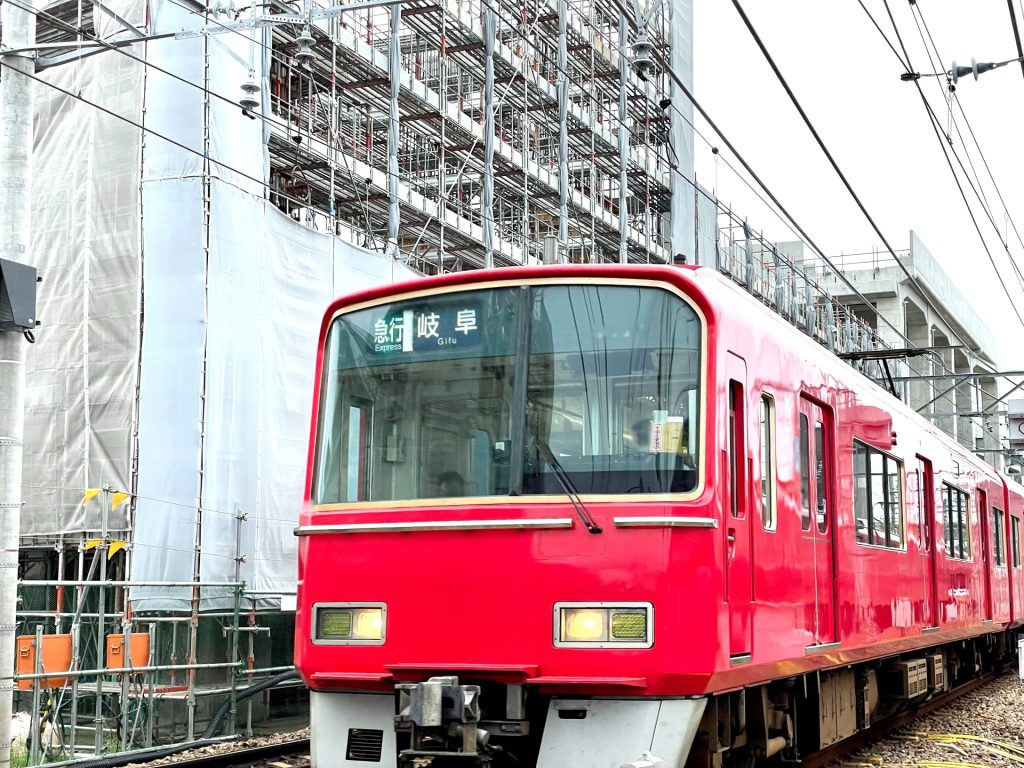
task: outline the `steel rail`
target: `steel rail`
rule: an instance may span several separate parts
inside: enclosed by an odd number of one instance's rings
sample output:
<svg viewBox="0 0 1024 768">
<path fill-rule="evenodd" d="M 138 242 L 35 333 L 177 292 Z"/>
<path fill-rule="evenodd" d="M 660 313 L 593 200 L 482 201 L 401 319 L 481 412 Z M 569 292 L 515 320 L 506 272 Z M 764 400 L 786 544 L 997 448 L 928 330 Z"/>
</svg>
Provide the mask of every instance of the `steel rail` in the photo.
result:
<svg viewBox="0 0 1024 768">
<path fill-rule="evenodd" d="M 290 755 L 308 756 L 310 748 L 310 738 L 303 738 L 278 743 L 266 744 L 234 750 L 226 750 L 186 757 L 187 752 L 179 753 L 179 756 L 166 759 L 167 763 L 173 764 L 174 768 L 239 768 L 244 766 L 257 765 L 265 761 Z"/>
<path fill-rule="evenodd" d="M 883 739 L 913 721 L 953 702 L 963 696 L 995 680 L 1004 670 L 1000 669 L 983 675 L 937 697 L 927 701 L 912 710 L 884 720 L 837 743 L 809 755 L 800 762 L 801 768 L 826 768 L 852 753 Z"/>
</svg>

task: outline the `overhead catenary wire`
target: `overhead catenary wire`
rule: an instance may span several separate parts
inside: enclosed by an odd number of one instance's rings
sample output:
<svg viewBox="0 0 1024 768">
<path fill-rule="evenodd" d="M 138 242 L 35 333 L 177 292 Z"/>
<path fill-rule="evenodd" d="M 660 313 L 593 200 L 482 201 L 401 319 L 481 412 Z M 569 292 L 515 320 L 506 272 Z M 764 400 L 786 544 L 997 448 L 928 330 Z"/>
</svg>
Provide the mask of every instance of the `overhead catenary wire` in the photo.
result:
<svg viewBox="0 0 1024 768">
<path fill-rule="evenodd" d="M 1020 63 L 1022 74 L 1024 74 L 1024 46 L 1022 46 L 1022 41 L 1016 11 L 1014 4 L 1014 0 L 1007 0 L 1008 10 L 1010 14 L 1012 29 L 1019 58 L 1021 58 Z"/>
<path fill-rule="evenodd" d="M 655 50 L 651 53 L 655 62 L 670 78 L 710 127 L 721 139 L 723 143 L 751 177 L 785 216 L 791 221 L 805 243 L 811 247 L 844 285 L 866 305 L 871 306 L 870 302 L 850 279 L 814 241 L 799 224 L 728 138 L 711 117 L 683 80 L 666 59 L 661 51 Z M 901 329 L 897 328 L 890 320 L 882 315 L 878 315 L 878 319 L 889 328 L 912 349 L 919 349 Z M 610 0 L 625 15 L 629 24 L 635 31 L 638 26 L 621 0 Z M 940 356 L 935 361 L 945 371 L 953 373 Z M 673 109 L 685 119 L 678 107 L 672 105 Z M 977 421 L 977 416 L 970 419 Z M 898 263 L 902 264 L 896 256 Z"/>
<path fill-rule="evenodd" d="M 776 196 L 729 139 L 696 98 L 682 79 L 664 58 L 660 51 L 655 50 L 652 54 L 656 62 L 670 77 L 677 86 L 744 169 L 778 209 L 792 224 L 801 237 L 855 296 L 870 307 L 871 303 L 856 286 L 809 235 Z M 883 316 L 879 316 L 880 320 L 910 346 L 914 346 L 904 332 Z M 636 24 L 621 0 L 612 0 L 622 13 L 626 14 L 630 24 L 636 29 Z M 681 115 L 681 111 L 673 105 L 674 109 Z"/>
<path fill-rule="evenodd" d="M 940 145 L 941 150 L 956 184 L 965 207 L 1002 289 L 1019 321 L 1024 327 L 1024 320 L 1006 284 L 985 238 L 954 167 L 937 118 L 919 82 L 914 80 L 914 84 L 918 91 L 924 107 L 930 118 L 930 124 Z M 908 51 L 903 41 L 890 6 L 888 0 L 883 0 L 886 11 L 903 55 L 899 59 L 908 72 L 912 70 L 912 64 Z M 1020 279 L 1024 279 L 1015 261 L 1011 258 L 1011 264 Z M 959 156 L 954 152 L 954 156 L 960 165 L 963 173 L 967 175 Z M 989 218 L 998 233 L 998 228 L 990 215 Z"/>
<path fill-rule="evenodd" d="M 951 102 L 955 103 L 960 112 L 969 135 L 975 147 L 1009 224 L 1022 248 L 1024 248 L 1024 241 L 1008 207 L 982 148 L 956 90 L 951 89 Z M 939 61 L 943 60 L 931 32 L 920 5 L 915 1 L 912 5 L 923 28 L 931 47 Z M 966 151 L 966 144 L 954 117 L 953 121 L 957 129 L 958 136 Z M 1008 248 L 1005 235 L 1000 237 L 1004 247 Z M 990 218 L 994 218 L 989 209 Z M 978 184 L 980 189 L 981 183 L 979 179 Z M 897 51 L 897 58 L 901 60 Z M 1017 270 L 1019 278 L 1021 272 Z"/>
<path fill-rule="evenodd" d="M 750 34 L 803 121 L 839 178 L 870 225 L 903 272 L 921 296 L 938 315 L 942 317 L 942 312 L 931 301 L 917 279 L 898 256 L 856 192 L 807 114 L 738 0 L 731 0 Z M 1004 291 L 1024 329 L 1024 317 L 1017 308 L 987 245 L 982 237 L 982 242 Z M 947 320 L 947 324 L 961 343 L 966 343 Z M 897 30 L 897 39 L 902 49 L 907 53 Z M 919 82 L 914 81 L 924 100 L 925 98 Z M 980 227 L 978 232 L 981 237 Z"/>
<path fill-rule="evenodd" d="M 778 67 L 757 31 L 753 26 L 738 0 L 733 0 L 733 4 L 754 40 L 810 132 L 847 190 L 898 266 L 914 286 L 920 296 L 938 316 L 943 317 L 942 313 L 929 298 L 927 293 L 903 262 L 889 243 L 840 168 Z M 1017 309 L 983 237 L 982 242 L 998 278 L 1023 328 L 1024 318 Z M 969 348 L 966 342 L 956 330 L 952 323 L 947 320 L 947 326 L 960 343 Z M 944 361 L 939 358 L 942 367 L 949 370 Z M 910 341 L 901 331 L 900 336 Z M 920 84 L 915 81 L 915 85 L 921 90 Z M 898 39 L 902 48 L 902 41 Z"/>
<path fill-rule="evenodd" d="M 859 297 L 866 302 L 866 298 L 858 291 L 856 289 L 842 274 L 830 261 L 823 251 L 814 244 L 807 235 L 801 228 L 797 227 L 797 231 L 808 243 L 816 251 L 821 255 L 823 259 L 832 269 L 836 271 L 839 276 L 846 282 L 848 286 L 852 288 Z M 214 160 L 213 162 L 218 165 L 229 169 L 239 174 L 244 177 L 261 184 L 265 188 L 267 188 L 279 195 L 283 198 L 288 199 L 292 199 L 286 194 L 282 193 L 275 189 L 269 186 L 269 185 L 262 181 L 237 170 L 232 168 L 228 165 L 222 162 Z M 787 218 L 795 224 L 795 222 L 789 214 L 781 206 L 778 200 L 770 192 L 764 185 L 756 176 L 752 171 L 749 166 L 744 163 L 746 169 L 758 182 L 761 186 L 769 195 L 773 200 L 775 204 L 783 213 Z M 155 135 L 166 140 L 171 141 L 186 150 L 194 153 L 199 155 L 198 151 L 197 151 L 173 141 L 163 136 L 156 132 L 151 129 L 145 128 L 136 124 L 132 121 L 126 120 L 134 125 Z M 884 318 L 881 318 L 884 322 L 892 327 L 895 332 L 903 338 L 906 339 L 906 336 L 898 329 L 893 326 Z M 709 118 L 706 113 L 699 109 L 699 104 L 698 107 L 698 111 L 701 111 L 704 116 L 717 132 L 717 128 Z M 108 110 L 105 110 L 104 108 L 94 104 L 94 105 L 103 110 L 117 117 L 121 118 L 122 116 L 112 113 Z M 234 101 L 221 96 L 218 94 L 214 94 L 217 96 L 231 102 L 233 104 L 237 103 Z M 727 143 L 727 145 L 733 153 L 733 154 L 738 156 L 733 147 Z M 675 111 L 679 113 L 684 119 L 686 119 L 685 115 L 680 111 L 676 107 Z M 177 78 L 183 80 L 185 79 L 177 76 L 172 73 L 167 73 Z M 701 138 L 707 141 L 706 137 L 705 137 L 698 131 L 697 133 L 701 135 Z M 726 162 L 726 163 L 730 168 L 734 172 L 736 172 L 734 168 Z M 302 205 L 304 201 L 297 201 L 296 199 L 295 203 Z M 197 87 L 202 88 L 204 87 L 193 83 L 191 84 Z M 750 185 L 744 178 L 744 184 L 745 182 L 749 187 Z M 192 9 L 185 9 L 189 11 L 195 13 Z M 246 36 L 242 35 L 246 40 L 250 39 Z M 180 3 L 177 3 L 177 0 L 171 0 L 174 2 L 180 5 Z M 678 169 L 673 169 L 674 171 L 678 173 Z M 229 30 L 233 32 L 237 32 L 237 30 Z M 80 99 L 83 101 L 88 101 L 84 99 Z M 693 95 L 690 95 L 691 100 Z M 763 200 L 758 194 L 759 198 Z M 148 62 L 142 62 L 148 64 Z M 155 66 L 154 64 L 149 66 Z M 68 95 L 74 95 L 73 93 Z M 687 122 L 691 122 L 688 119 Z M 265 44 L 263 47 L 266 48 Z M 137 58 L 136 56 L 132 58 Z M 166 71 L 165 69 L 161 71 Z M 62 88 L 58 90 L 63 90 Z M 90 101 L 86 103 L 91 103 Z M 718 131 L 720 135 L 722 134 Z M 740 175 L 737 173 L 738 177 Z M 183 8 L 186 6 L 182 6 Z M 67 93 L 67 91 L 64 92 Z"/>
</svg>

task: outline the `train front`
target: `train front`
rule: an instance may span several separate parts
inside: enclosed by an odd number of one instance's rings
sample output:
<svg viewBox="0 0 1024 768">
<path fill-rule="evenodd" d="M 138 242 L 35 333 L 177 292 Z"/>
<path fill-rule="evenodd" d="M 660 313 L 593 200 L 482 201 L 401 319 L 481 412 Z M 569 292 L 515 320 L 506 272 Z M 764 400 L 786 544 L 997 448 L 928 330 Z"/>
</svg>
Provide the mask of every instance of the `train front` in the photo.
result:
<svg viewBox="0 0 1024 768">
<path fill-rule="evenodd" d="M 716 658 L 721 606 L 716 517 L 706 476 L 707 315 L 679 270 L 550 267 L 424 280 L 404 293 L 372 294 L 335 305 L 325 325 L 306 506 L 301 517 L 296 663 L 311 691 L 314 767 L 503 765 L 593 768 L 683 763 L 704 708 L 703 687 Z"/>
</svg>

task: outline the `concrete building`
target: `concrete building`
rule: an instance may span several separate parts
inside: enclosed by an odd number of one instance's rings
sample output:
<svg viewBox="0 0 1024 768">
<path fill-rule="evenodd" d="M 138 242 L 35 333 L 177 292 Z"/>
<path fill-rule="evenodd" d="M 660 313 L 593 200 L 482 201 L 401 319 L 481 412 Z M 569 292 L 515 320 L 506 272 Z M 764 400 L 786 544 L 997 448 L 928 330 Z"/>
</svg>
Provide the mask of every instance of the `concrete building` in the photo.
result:
<svg viewBox="0 0 1024 768">
<path fill-rule="evenodd" d="M 855 293 L 832 270 L 819 263 L 808 263 L 808 271 L 816 275 L 819 284 L 866 321 L 884 343 L 894 349 L 907 349 L 909 345 L 928 350 L 925 354 L 908 353 L 906 357 L 891 362 L 892 377 L 902 398 L 969 449 L 981 452 L 985 459 L 1001 465 L 1000 417 L 992 407 L 999 396 L 999 382 L 995 376 L 996 337 L 914 232 L 910 233 L 910 248 L 898 254 L 909 276 L 889 254 L 871 253 L 835 257 L 831 259 L 861 295 Z"/>
</svg>

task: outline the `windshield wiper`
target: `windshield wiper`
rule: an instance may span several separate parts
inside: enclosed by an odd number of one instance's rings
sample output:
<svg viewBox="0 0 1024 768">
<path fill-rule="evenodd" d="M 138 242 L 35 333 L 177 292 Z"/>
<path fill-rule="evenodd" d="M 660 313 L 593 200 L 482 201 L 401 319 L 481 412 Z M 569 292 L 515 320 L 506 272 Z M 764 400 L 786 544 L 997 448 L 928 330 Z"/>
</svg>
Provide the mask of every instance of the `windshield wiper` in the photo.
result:
<svg viewBox="0 0 1024 768">
<path fill-rule="evenodd" d="M 572 504 L 579 517 L 587 529 L 589 533 L 596 534 L 603 533 L 602 529 L 594 520 L 587 510 L 567 473 L 553 453 L 547 443 L 542 441 L 537 441 L 536 444 L 542 456 L 552 469 L 553 474 Z"/>
</svg>

